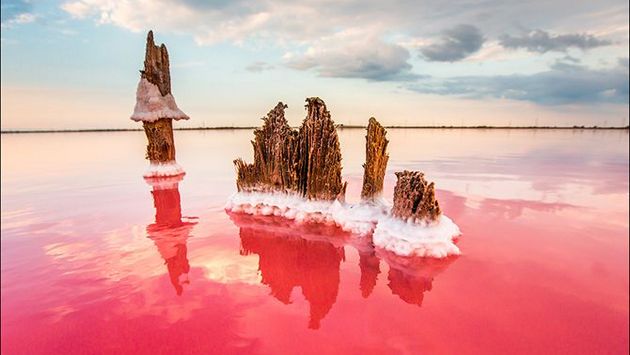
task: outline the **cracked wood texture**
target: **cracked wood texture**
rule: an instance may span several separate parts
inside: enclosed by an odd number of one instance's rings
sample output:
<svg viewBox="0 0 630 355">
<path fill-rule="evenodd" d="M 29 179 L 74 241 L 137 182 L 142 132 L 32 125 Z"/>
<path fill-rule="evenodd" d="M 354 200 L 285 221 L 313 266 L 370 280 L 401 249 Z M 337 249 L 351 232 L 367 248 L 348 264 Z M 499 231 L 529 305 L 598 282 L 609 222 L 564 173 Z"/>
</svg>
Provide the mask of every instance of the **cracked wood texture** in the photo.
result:
<svg viewBox="0 0 630 355">
<path fill-rule="evenodd" d="M 237 169 L 237 187 L 239 191 L 253 191 L 268 192 L 275 191 L 284 192 L 297 191 L 297 172 L 296 168 L 297 142 L 297 131 L 291 129 L 285 117 L 284 111 L 288 106 L 280 102 L 263 119 L 263 126 L 254 131 L 255 138 L 252 142 L 254 153 L 254 164 L 246 164 L 241 158 L 234 161 Z"/>
<path fill-rule="evenodd" d="M 342 190 L 343 186 L 341 180 L 341 155 L 338 137 L 334 124 L 323 100 L 317 97 L 306 98 L 307 116 L 299 129 L 298 174 L 298 192 L 308 199 L 334 200 Z"/>
<path fill-rule="evenodd" d="M 146 158 L 153 163 L 165 163 L 175 160 L 175 150 L 172 126 L 172 119 L 168 118 L 162 118 L 154 122 L 143 122 L 143 127 L 148 140 Z M 149 31 L 147 36 L 144 66 L 144 70 L 141 70 L 141 78 L 145 78 L 150 82 L 158 87 L 162 96 L 164 96 L 171 93 L 171 87 L 168 52 L 165 45 L 161 44 L 159 47 L 155 45 L 152 31 Z"/>
<path fill-rule="evenodd" d="M 168 52 L 166 47 L 163 43 L 159 47 L 155 45 L 152 31 L 149 31 L 147 36 L 145 57 L 144 66 L 144 70 L 141 70 L 141 77 L 146 79 L 158 87 L 161 94 L 164 96 L 171 93 L 171 83 Z"/>
<path fill-rule="evenodd" d="M 163 118 L 153 122 L 143 122 L 143 127 L 148 140 L 146 158 L 150 160 L 153 163 L 164 163 L 176 160 L 175 159 L 175 150 L 172 126 L 172 120 L 168 118 Z"/>
<path fill-rule="evenodd" d="M 367 129 L 366 142 L 366 163 L 363 165 L 364 169 L 363 184 L 361 194 L 361 198 L 366 201 L 371 201 L 380 195 L 383 189 L 383 185 L 385 173 L 389 156 L 386 152 L 388 141 L 386 137 L 386 131 L 378 122 L 374 117 L 370 117 Z"/>
<path fill-rule="evenodd" d="M 332 200 L 336 198 L 344 199 L 345 185 L 341 181 L 341 158 L 340 147 L 336 129 L 324 102 L 318 98 L 307 98 L 307 115 L 298 131 L 291 129 L 284 116 L 284 110 L 287 106 L 280 102 L 264 119 L 263 127 L 254 131 L 255 138 L 253 142 L 254 156 L 254 164 L 248 164 L 237 158 L 234 162 L 237 172 L 237 187 L 239 191 L 254 191 L 267 192 L 272 191 L 293 192 L 309 199 Z"/>
<path fill-rule="evenodd" d="M 429 222 L 436 221 L 441 212 L 438 202 L 435 197 L 435 190 L 433 182 L 429 183 L 425 180 L 423 173 L 416 171 L 395 172 L 398 180 L 394 190 L 394 202 L 392 212 L 392 216 L 405 220 L 411 219 L 415 222 Z"/>
</svg>

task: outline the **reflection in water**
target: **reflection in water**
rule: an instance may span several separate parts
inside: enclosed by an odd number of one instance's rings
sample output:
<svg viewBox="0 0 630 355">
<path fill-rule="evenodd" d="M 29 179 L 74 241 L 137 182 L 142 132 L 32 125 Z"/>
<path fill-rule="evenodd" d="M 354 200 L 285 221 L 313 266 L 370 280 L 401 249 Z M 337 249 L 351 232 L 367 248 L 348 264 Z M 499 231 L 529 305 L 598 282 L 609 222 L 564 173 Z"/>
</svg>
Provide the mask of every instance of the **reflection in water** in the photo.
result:
<svg viewBox="0 0 630 355">
<path fill-rule="evenodd" d="M 297 286 L 301 287 L 303 295 L 310 305 L 310 317 L 309 328 L 318 329 L 321 321 L 331 309 L 337 298 L 340 279 L 340 263 L 345 260 L 345 245 L 352 245 L 359 253 L 360 283 L 359 287 L 363 298 L 368 298 L 375 288 L 380 271 L 380 259 L 385 260 L 389 266 L 388 285 L 392 293 L 407 303 L 421 305 L 425 291 L 431 290 L 434 277 L 456 259 L 456 257 L 444 259 L 426 259 L 414 257 L 401 257 L 389 252 L 374 248 L 369 241 L 353 239 L 351 235 L 334 226 L 318 224 L 298 224 L 280 217 L 268 216 L 256 216 L 228 212 L 231 220 L 238 226 L 241 245 L 241 255 L 255 254 L 259 256 L 259 269 L 262 278 L 261 283 L 270 287 L 272 296 L 285 304 L 291 304 L 291 292 Z"/>
<path fill-rule="evenodd" d="M 294 287 L 300 286 L 305 299 L 310 303 L 310 315 L 309 328 L 318 329 L 321 321 L 331 309 L 337 298 L 340 278 L 340 263 L 345 257 L 343 246 L 336 246 L 332 243 L 321 239 L 310 240 L 301 237 L 300 229 L 266 230 L 264 226 L 255 222 L 256 219 L 246 215 L 232 215 L 232 219 L 240 226 L 241 255 L 257 254 L 259 258 L 259 268 L 262 278 L 261 282 L 271 288 L 271 294 L 280 301 L 286 304 L 291 303 L 290 296 Z M 305 235 L 310 235 L 309 231 L 303 230 Z"/>
<path fill-rule="evenodd" d="M 376 252 L 373 250 L 367 252 L 359 251 L 359 264 L 361 272 L 360 284 L 360 288 L 362 296 L 366 298 L 371 294 L 377 282 L 377 278 L 380 271 L 380 259 L 376 256 Z"/>
<path fill-rule="evenodd" d="M 388 285 L 392 293 L 407 303 L 421 306 L 425 292 L 431 290 L 433 281 L 436 275 L 443 271 L 453 262 L 457 259 L 457 255 L 442 259 L 401 257 L 388 251 L 379 249 L 377 254 L 381 257 L 388 263 L 390 267 L 388 275 Z"/>
<path fill-rule="evenodd" d="M 146 229 L 149 238 L 153 240 L 160 254 L 165 261 L 168 271 L 170 280 L 178 295 L 182 294 L 184 284 L 189 284 L 188 274 L 190 267 L 187 257 L 187 249 L 186 242 L 190 234 L 192 228 L 196 222 L 182 221 L 180 196 L 178 188 L 178 183 L 182 180 L 183 175 L 173 177 L 153 178 L 145 178 L 145 181 L 153 187 L 152 194 L 156 211 L 155 218 L 155 223 L 148 225 Z"/>
</svg>

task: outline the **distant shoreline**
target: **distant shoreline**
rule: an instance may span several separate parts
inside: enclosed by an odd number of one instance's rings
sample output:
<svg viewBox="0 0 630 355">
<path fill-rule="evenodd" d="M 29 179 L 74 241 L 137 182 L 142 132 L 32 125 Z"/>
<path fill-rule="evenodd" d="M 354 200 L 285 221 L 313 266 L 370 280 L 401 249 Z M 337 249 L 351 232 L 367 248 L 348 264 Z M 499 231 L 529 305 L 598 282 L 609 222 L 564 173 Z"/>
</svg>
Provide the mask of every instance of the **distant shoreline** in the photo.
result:
<svg viewBox="0 0 630 355">
<path fill-rule="evenodd" d="M 586 126 L 486 126 L 484 125 L 474 126 L 393 126 L 383 126 L 388 129 L 493 129 L 526 130 L 530 129 L 541 130 L 629 130 L 630 126 L 614 127 Z M 122 128 L 118 129 L 85 129 L 41 130 L 1 130 L 0 134 L 16 134 L 39 133 L 77 133 L 100 132 L 116 132 L 139 131 L 143 131 L 143 129 L 137 128 Z M 174 130 L 181 131 L 225 130 L 252 130 L 260 127 L 195 127 L 193 128 L 174 128 Z M 366 126 L 354 125 L 348 125 L 338 124 L 337 129 L 366 129 Z"/>
</svg>

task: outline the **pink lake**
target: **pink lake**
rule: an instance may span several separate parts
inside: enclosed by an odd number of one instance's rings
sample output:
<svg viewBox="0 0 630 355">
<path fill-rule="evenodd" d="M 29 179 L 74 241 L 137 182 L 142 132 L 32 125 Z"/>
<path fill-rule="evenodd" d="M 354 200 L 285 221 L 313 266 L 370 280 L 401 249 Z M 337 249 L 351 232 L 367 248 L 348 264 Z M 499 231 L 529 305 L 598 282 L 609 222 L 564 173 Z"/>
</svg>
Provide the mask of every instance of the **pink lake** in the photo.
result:
<svg viewBox="0 0 630 355">
<path fill-rule="evenodd" d="M 226 214 L 223 206 L 235 189 L 233 158 L 252 159 L 250 130 L 176 131 L 177 157 L 187 173 L 178 186 L 156 192 L 143 180 L 145 140 L 144 132 L 2 134 L 1 317 L 2 354 L 209 354 L 489 354 L 619 354 L 628 352 L 629 178 L 628 130 L 391 130 L 385 196 L 391 200 L 396 170 L 422 170 L 435 185 L 442 210 L 458 224 L 463 234 L 457 243 L 463 255 L 443 260 L 402 258 L 353 243 L 350 236 L 330 226 L 298 225 L 279 219 Z M 357 201 L 360 192 L 365 131 L 358 129 L 340 130 L 348 200 Z"/>
</svg>

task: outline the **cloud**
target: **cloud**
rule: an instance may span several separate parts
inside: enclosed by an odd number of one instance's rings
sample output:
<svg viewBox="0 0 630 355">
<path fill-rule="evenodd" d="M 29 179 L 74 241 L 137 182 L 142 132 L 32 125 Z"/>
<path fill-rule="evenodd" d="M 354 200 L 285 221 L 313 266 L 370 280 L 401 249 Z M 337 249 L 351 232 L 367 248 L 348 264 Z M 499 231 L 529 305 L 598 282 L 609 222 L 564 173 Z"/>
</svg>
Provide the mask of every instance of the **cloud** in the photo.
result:
<svg viewBox="0 0 630 355">
<path fill-rule="evenodd" d="M 442 32 L 442 36 L 439 42 L 421 48 L 421 52 L 426 59 L 430 61 L 452 62 L 461 60 L 478 51 L 482 46 L 485 40 L 481 32 L 477 27 L 470 25 L 462 24 Z"/>
<path fill-rule="evenodd" d="M 507 35 L 500 36 L 500 43 L 503 47 L 513 49 L 523 48 L 529 51 L 543 53 L 550 51 L 554 51 L 563 52 L 572 47 L 584 50 L 612 44 L 612 42 L 607 40 L 601 39 L 589 34 L 580 33 L 557 35 L 551 34 L 542 30 L 534 30 L 522 36 L 518 37 Z"/>
<path fill-rule="evenodd" d="M 266 62 L 262 61 L 258 61 L 248 65 L 245 69 L 250 72 L 257 73 L 263 72 L 264 71 L 271 70 L 275 68 L 274 66 Z"/>
<path fill-rule="evenodd" d="M 480 98 L 489 97 L 528 101 L 546 105 L 561 105 L 579 103 L 602 103 L 606 102 L 628 104 L 629 87 L 628 80 L 628 66 L 622 65 L 622 60 L 617 66 L 603 69 L 593 69 L 580 65 L 571 64 L 566 62 L 558 62 L 546 71 L 530 75 L 472 76 L 465 76 L 442 79 L 434 78 L 406 86 L 410 89 L 417 92 L 444 95 L 452 95 L 473 98 Z"/>
<path fill-rule="evenodd" d="M 412 66 L 408 62 L 410 56 L 409 51 L 401 46 L 386 42 L 372 34 L 368 34 L 358 30 L 348 30 L 317 41 L 302 54 L 297 55 L 293 54 L 286 55 L 287 65 L 291 68 L 299 70 L 315 70 L 321 77 L 354 78 L 361 78 L 373 81 L 411 80 L 417 76 L 411 72 Z"/>
<path fill-rule="evenodd" d="M 1 22 L 1 27 L 11 27 L 12 25 L 29 23 L 35 21 L 36 17 L 32 12 L 32 4 L 29 2 L 21 0 L 7 0 L 9 1 L 4 1 L 0 4 Z"/>
<path fill-rule="evenodd" d="M 377 30 L 383 39 L 389 34 L 397 34 L 411 38 L 426 37 L 432 33 L 433 29 L 448 28 L 459 23 L 471 23 L 485 34 L 504 33 L 517 29 L 514 19 L 518 19 L 518 24 L 547 28 L 552 28 L 560 22 L 577 23 L 580 28 L 586 28 L 596 31 L 604 27 L 627 26 L 627 16 L 619 15 L 627 13 L 628 7 L 627 2 L 622 0 L 605 0 L 577 5 L 570 0 L 558 0 L 551 2 L 521 1 L 479 0 L 445 2 L 433 0 L 394 0 L 390 1 L 374 0 L 319 1 L 309 0 L 294 2 L 279 0 L 219 0 L 213 1 L 191 0 L 128 0 L 122 1 L 100 0 L 68 0 L 60 6 L 73 17 L 92 19 L 102 24 L 111 24 L 134 31 L 145 31 L 151 28 L 156 30 L 191 34 L 199 44 L 208 45 L 224 41 L 242 42 L 262 39 L 284 43 L 288 41 L 312 41 L 351 28 Z"/>
<path fill-rule="evenodd" d="M 191 34 L 199 45 L 211 45 L 222 42 L 240 43 L 247 40 L 264 39 L 284 40 L 289 39 L 301 39 L 303 34 L 313 27 L 323 28 L 324 24 L 318 25 L 317 21 L 301 23 L 295 16 L 302 14 L 311 17 L 315 15 L 316 9 L 304 10 L 297 5 L 246 0 L 226 1 L 205 1 L 187 0 L 183 1 L 161 0 L 146 1 L 134 0 L 113 2 L 108 0 L 74 0 L 62 3 L 61 8 L 75 18 L 81 19 L 94 18 L 98 24 L 112 24 L 136 32 L 152 29 L 163 31 Z"/>
<path fill-rule="evenodd" d="M 509 50 L 513 48 L 525 48 L 535 52 L 553 50 L 563 51 L 567 48 L 594 48 L 610 41 L 617 43 L 627 42 L 628 3 L 624 0 L 605 0 L 576 4 L 571 0 L 544 2 L 529 0 L 518 1 L 478 0 L 445 2 L 433 0 L 408 1 L 356 0 L 306 0 L 295 2 L 280 0 L 219 0 L 213 1 L 191 0 L 128 0 L 122 1 L 100 0 L 65 0 L 61 7 L 73 17 L 116 26 L 137 32 L 153 29 L 160 33 L 189 34 L 199 45 L 236 44 L 286 53 L 283 64 L 293 69 L 312 72 L 322 77 L 347 78 L 360 78 L 370 81 L 399 81 L 417 91 L 450 95 L 504 97 L 550 104 L 579 101 L 579 97 L 592 101 L 628 102 L 620 99 L 624 86 L 617 77 L 607 83 L 595 75 L 610 75 L 612 69 L 589 69 L 576 65 L 573 69 L 556 67 L 533 75 L 491 75 L 521 70 L 530 72 L 539 65 L 531 54 Z M 431 63 L 466 61 L 452 66 L 458 73 L 477 69 L 489 76 L 475 75 L 424 79 L 413 71 L 412 64 L 418 61 L 409 54 L 419 50 L 427 61 L 417 71 L 430 72 L 433 68 L 445 66 Z M 501 36 L 497 43 L 498 34 L 512 32 L 524 28 L 544 28 L 550 31 L 561 29 L 569 34 L 557 35 L 541 31 L 521 36 Z M 627 54 L 627 47 L 621 45 L 610 48 L 613 58 Z M 263 63 L 252 63 L 244 69 L 259 72 L 268 69 Z M 572 34 L 581 31 L 606 35 L 605 39 L 587 34 Z M 432 42 L 436 29 L 446 29 Z M 581 60 L 587 55 L 571 53 Z M 567 86 L 555 80 L 565 80 Z"/>
</svg>

